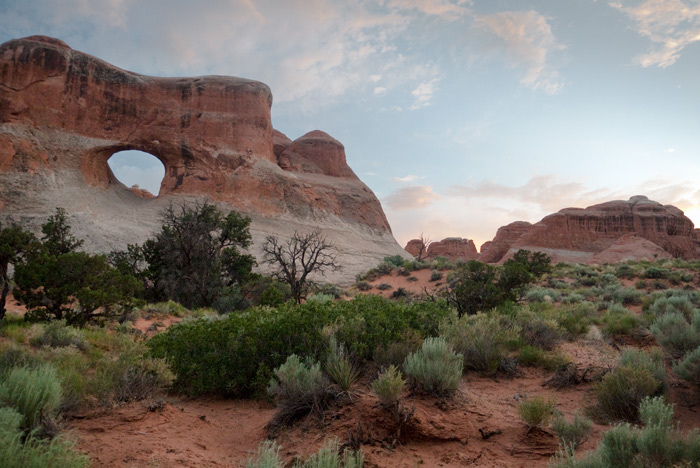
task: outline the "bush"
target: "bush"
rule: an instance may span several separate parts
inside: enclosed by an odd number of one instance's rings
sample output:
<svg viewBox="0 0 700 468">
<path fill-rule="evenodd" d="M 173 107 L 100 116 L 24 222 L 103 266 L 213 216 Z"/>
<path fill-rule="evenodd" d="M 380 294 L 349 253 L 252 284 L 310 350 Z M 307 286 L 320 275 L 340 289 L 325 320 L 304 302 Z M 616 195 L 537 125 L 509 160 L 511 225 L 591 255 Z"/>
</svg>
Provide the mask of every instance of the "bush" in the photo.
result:
<svg viewBox="0 0 700 468">
<path fill-rule="evenodd" d="M 60 320 L 49 323 L 45 325 L 42 334 L 36 336 L 31 339 L 31 344 L 38 347 L 43 346 L 48 346 L 54 348 L 61 347 L 74 346 L 83 351 L 87 349 L 88 345 L 85 340 L 84 334 L 78 329 L 67 325 L 65 320 Z"/>
<path fill-rule="evenodd" d="M 421 347 L 423 339 L 416 331 L 409 329 L 405 333 L 401 340 L 390 344 L 386 346 L 380 344 L 375 350 L 373 356 L 374 362 L 381 367 L 388 367 L 392 365 L 398 367 L 402 366 L 407 356 Z"/>
<path fill-rule="evenodd" d="M 386 283 L 383 283 L 379 285 L 378 284 L 377 289 L 384 291 L 384 290 L 388 290 L 393 288 L 392 286 Z"/>
<path fill-rule="evenodd" d="M 530 302 L 555 302 L 561 300 L 561 292 L 554 289 L 542 288 L 533 288 L 526 293 L 525 298 Z"/>
<path fill-rule="evenodd" d="M 685 436 L 672 424 L 673 410 L 672 406 L 665 403 L 662 398 L 646 398 L 641 402 L 639 411 L 644 426 L 636 428 L 628 424 L 621 424 L 604 433 L 597 449 L 578 460 L 574 456 L 573 450 L 569 449 L 560 451 L 555 458 L 552 468 L 598 468 L 667 467 L 696 466 L 700 461 L 700 436 L 697 431 L 692 431 Z"/>
<path fill-rule="evenodd" d="M 556 434 L 561 446 L 575 449 L 583 443 L 584 443 L 591 431 L 593 422 L 588 418 L 579 414 L 575 414 L 571 422 L 566 421 L 562 415 L 557 416 L 552 423 L 552 429 Z"/>
<path fill-rule="evenodd" d="M 53 418 L 61 402 L 62 391 L 60 382 L 52 365 L 45 364 L 34 368 L 26 367 L 13 368 L 9 371 L 0 385 L 0 399 L 5 405 L 16 409 L 23 417 L 23 428 L 28 431 L 32 431 L 40 426 L 43 418 Z"/>
<path fill-rule="evenodd" d="M 619 304 L 613 304 L 608 309 L 603 318 L 603 332 L 608 336 L 616 336 L 628 334 L 633 330 L 640 326 L 641 322 L 639 318 L 630 311 Z"/>
<path fill-rule="evenodd" d="M 360 374 L 349 358 L 344 347 L 338 344 L 335 337 L 331 336 L 330 345 L 330 350 L 326 359 L 325 366 L 326 373 L 334 383 L 338 385 L 343 392 L 348 392 L 353 384 L 357 379 Z"/>
<path fill-rule="evenodd" d="M 563 355 L 558 353 L 549 353 L 537 347 L 529 345 L 525 345 L 519 350 L 518 357 L 518 363 L 524 366 L 540 367 L 546 370 L 552 371 L 565 364 L 571 361 L 570 359 Z"/>
<path fill-rule="evenodd" d="M 665 279 L 669 277 L 670 271 L 667 269 L 655 266 L 649 266 L 643 273 L 643 277 L 649 279 Z"/>
<path fill-rule="evenodd" d="M 490 317 L 485 314 L 478 314 L 473 316 L 464 316 L 454 323 L 444 327 L 442 333 L 455 350 L 464 357 L 464 368 L 484 372 L 495 372 L 498 368 L 502 359 L 507 355 L 509 343 L 517 339 L 519 328 L 512 325 L 505 317 L 497 316 Z"/>
<path fill-rule="evenodd" d="M 25 435 L 20 428 L 22 415 L 12 408 L 0 408 L 0 458 L 3 468 L 87 468 L 90 464 L 90 460 L 86 455 L 77 453 L 73 448 L 75 444 L 66 438 L 60 436 L 48 441 L 38 440 L 34 434 Z"/>
<path fill-rule="evenodd" d="M 394 407 L 402 395 L 405 385 L 405 381 L 402 376 L 400 371 L 393 365 L 388 368 L 383 370 L 372 383 L 371 386 L 372 390 L 378 398 L 381 404 L 388 408 Z"/>
<path fill-rule="evenodd" d="M 337 439 L 328 439 L 319 450 L 317 454 L 312 455 L 309 459 L 304 462 L 297 461 L 293 468 L 362 468 L 364 465 L 364 457 L 361 451 L 356 452 L 348 450 L 344 450 L 342 458 L 340 457 L 339 443 Z"/>
<path fill-rule="evenodd" d="M 642 350 L 632 349 L 625 350 L 621 353 L 619 361 L 619 366 L 629 367 L 636 369 L 646 369 L 660 384 L 659 393 L 661 394 L 666 392 L 668 388 L 668 379 L 663 355 L 658 348 L 654 348 L 648 353 Z"/>
<path fill-rule="evenodd" d="M 439 271 L 433 270 L 431 273 L 429 280 L 431 282 L 439 281 L 440 280 L 443 278 L 443 273 Z"/>
<path fill-rule="evenodd" d="M 554 317 L 562 329 L 572 336 L 578 336 L 586 334 L 588 331 L 594 311 L 594 307 L 592 303 L 586 301 L 580 303 L 559 307 L 555 311 Z"/>
<path fill-rule="evenodd" d="M 523 343 L 541 348 L 547 350 L 553 349 L 562 337 L 562 331 L 555 319 L 545 318 L 535 313 L 522 312 L 518 314 L 516 322 L 520 329 L 520 333 Z"/>
<path fill-rule="evenodd" d="M 657 318 L 655 322 L 650 326 L 650 331 L 656 338 L 659 344 L 665 348 L 672 356 L 677 358 L 694 349 L 700 345 L 700 312 L 696 312 L 693 317 L 693 324 L 689 324 L 683 313 L 677 311 L 666 313 Z"/>
<path fill-rule="evenodd" d="M 658 317 L 673 312 L 680 312 L 689 320 L 697 311 L 697 310 L 689 298 L 685 295 L 677 296 L 673 295 L 668 297 L 662 296 L 655 299 L 653 303 L 649 308 L 649 312 L 656 317 Z"/>
<path fill-rule="evenodd" d="M 601 415 L 608 420 L 617 421 L 621 420 L 635 422 L 639 419 L 639 405 L 645 397 L 660 394 L 661 384 L 647 369 L 637 369 L 626 366 L 622 366 L 605 375 L 601 381 L 594 388 L 597 400 L 597 407 Z"/>
<path fill-rule="evenodd" d="M 280 446 L 275 441 L 269 440 L 265 440 L 259 444 L 255 458 L 249 456 L 246 464 L 246 468 L 284 468 L 284 463 L 279 454 Z"/>
<path fill-rule="evenodd" d="M 109 405 L 113 402 L 126 402 L 139 401 L 155 397 L 169 388 L 174 379 L 174 375 L 170 370 L 164 359 L 144 357 L 132 352 L 125 352 L 115 361 L 110 361 L 98 367 L 92 386 L 102 404 Z"/>
<path fill-rule="evenodd" d="M 313 411 L 321 412 L 329 401 L 329 383 L 321 371 L 320 364 L 311 361 L 303 362 L 293 353 L 285 362 L 274 371 L 275 377 L 271 379 L 268 388 L 269 395 L 275 398 L 279 411 L 273 421 L 272 425 L 287 425 L 296 419 Z"/>
<path fill-rule="evenodd" d="M 673 365 L 673 372 L 681 378 L 696 386 L 700 386 L 700 346 L 688 353 L 678 362 Z"/>
<path fill-rule="evenodd" d="M 540 396 L 534 396 L 536 397 L 529 398 L 521 402 L 518 407 L 519 414 L 528 427 L 528 432 L 537 427 L 541 428 L 547 425 L 548 423 L 555 405 L 555 401 L 551 399 L 546 399 Z"/>
<path fill-rule="evenodd" d="M 356 288 L 361 291 L 368 291 L 372 289 L 372 285 L 365 281 L 358 281 L 355 285 Z"/>
<path fill-rule="evenodd" d="M 427 337 L 424 341 L 421 349 L 409 355 L 404 364 L 404 369 L 414 385 L 427 392 L 440 396 L 450 396 L 457 391 L 461 379 L 463 367 L 463 356 L 453 351 L 444 338 Z"/>
</svg>

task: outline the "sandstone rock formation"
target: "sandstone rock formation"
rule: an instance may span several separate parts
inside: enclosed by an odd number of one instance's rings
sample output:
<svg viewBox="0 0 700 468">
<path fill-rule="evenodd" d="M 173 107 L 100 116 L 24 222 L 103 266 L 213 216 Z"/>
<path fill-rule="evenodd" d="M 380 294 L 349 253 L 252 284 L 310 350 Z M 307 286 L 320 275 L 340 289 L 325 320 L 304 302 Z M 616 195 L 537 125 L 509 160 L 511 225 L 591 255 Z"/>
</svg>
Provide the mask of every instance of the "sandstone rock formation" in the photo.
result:
<svg viewBox="0 0 700 468">
<path fill-rule="evenodd" d="M 313 131 L 294 141 L 272 128 L 270 113 L 273 95 L 264 83 L 234 77 L 156 78 L 126 71 L 71 48 L 60 40 L 37 35 L 0 44 L 0 221 L 20 222 L 35 229 L 58 206 L 65 207 L 78 234 L 86 238 L 86 249 L 103 252 L 146 239 L 159 225 L 159 212 L 171 203 L 208 198 L 225 208 L 238 210 L 252 217 L 253 253 L 258 256 L 265 235 L 290 236 L 296 230 L 306 232 L 319 227 L 337 247 L 344 269 L 329 280 L 350 283 L 356 274 L 376 265 L 385 255 L 405 254 L 394 239 L 379 202 L 369 188 L 359 180 L 347 164 L 343 145 L 323 132 Z M 106 161 L 116 152 L 127 149 L 141 150 L 157 157 L 166 167 L 158 198 L 150 198 L 117 182 Z"/>
<path fill-rule="evenodd" d="M 444 257 L 451 261 L 463 260 L 461 261 L 476 260 L 480 258 L 473 240 L 465 239 L 458 237 L 449 237 L 440 241 L 429 243 L 427 251 L 423 256 L 425 258 Z M 420 251 L 421 243 L 421 239 L 412 239 L 406 245 L 405 250 L 416 258 Z"/>
<path fill-rule="evenodd" d="M 553 261 L 584 262 L 618 261 L 630 258 L 630 251 L 635 247 L 641 249 L 633 258 L 663 258 L 663 250 L 673 257 L 688 259 L 700 258 L 700 239 L 695 231 L 692 221 L 679 209 L 670 205 L 662 205 L 643 196 L 635 196 L 626 201 L 612 201 L 585 208 L 566 208 L 544 218 L 539 222 L 528 227 L 526 223 L 513 223 L 500 229 L 491 244 L 482 246 L 482 261 L 495 263 L 504 261 L 519 249 L 544 252 L 551 256 Z"/>
</svg>

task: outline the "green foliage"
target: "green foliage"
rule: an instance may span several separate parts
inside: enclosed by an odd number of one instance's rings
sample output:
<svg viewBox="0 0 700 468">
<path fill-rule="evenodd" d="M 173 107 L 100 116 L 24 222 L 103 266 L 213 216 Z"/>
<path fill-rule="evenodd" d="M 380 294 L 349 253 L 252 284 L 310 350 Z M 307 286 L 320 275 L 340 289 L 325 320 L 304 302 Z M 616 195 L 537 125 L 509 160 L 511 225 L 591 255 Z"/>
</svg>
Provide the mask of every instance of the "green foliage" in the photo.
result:
<svg viewBox="0 0 700 468">
<path fill-rule="evenodd" d="M 649 266 L 643 273 L 643 277 L 649 279 L 665 279 L 669 277 L 670 271 L 667 269 L 656 266 Z"/>
<path fill-rule="evenodd" d="M 662 295 L 657 297 L 649 308 L 649 312 L 656 317 L 659 317 L 666 314 L 674 312 L 679 312 L 689 319 L 694 315 L 697 310 L 689 297 L 685 295 L 672 295 L 670 296 Z"/>
<path fill-rule="evenodd" d="M 330 349 L 325 364 L 325 370 L 331 381 L 337 385 L 343 392 L 348 392 L 353 384 L 359 376 L 359 372 L 350 359 L 344 347 L 338 344 L 334 336 L 330 337 Z"/>
<path fill-rule="evenodd" d="M 523 400 L 518 407 L 518 412 L 521 417 L 528 427 L 528 431 L 534 428 L 542 428 L 548 424 L 552 414 L 552 411 L 556 403 L 553 399 L 546 399 L 540 396 L 537 396 Z"/>
<path fill-rule="evenodd" d="M 12 408 L 0 407 L 0 458 L 3 468 L 86 468 L 91 465 L 88 457 L 75 451 L 73 441 L 61 436 L 54 438 L 50 441 L 37 439 L 34 433 L 26 434 L 20 429 L 22 415 Z"/>
<path fill-rule="evenodd" d="M 530 302 L 551 302 L 560 300 L 562 295 L 561 292 L 553 289 L 545 288 L 534 288 L 527 292 L 525 298 Z"/>
<path fill-rule="evenodd" d="M 700 344 L 700 312 L 695 312 L 692 320 L 692 324 L 688 322 L 686 318 L 682 312 L 675 311 L 673 312 L 668 312 L 658 317 L 654 323 L 650 326 L 650 331 L 669 354 L 677 358 L 682 356 L 687 352 L 697 348 Z"/>
<path fill-rule="evenodd" d="M 16 284 L 14 292 L 16 298 L 27 306 L 29 315 L 41 319 L 66 319 L 68 324 L 83 324 L 98 314 L 97 310 L 103 308 L 99 315 L 111 315 L 116 304 L 127 306 L 138 292 L 140 284 L 134 277 L 123 274 L 109 265 L 106 257 L 102 255 L 92 255 L 81 252 L 70 252 L 55 256 L 44 253 L 30 258 L 25 262 L 17 264 L 14 275 Z"/>
<path fill-rule="evenodd" d="M 421 349 L 409 355 L 404 364 L 404 370 L 411 380 L 412 384 L 429 393 L 439 396 L 450 396 L 458 390 L 463 368 L 463 357 L 453 351 L 444 338 L 427 337 L 424 341 Z"/>
<path fill-rule="evenodd" d="M 530 309 L 523 309 L 516 316 L 515 323 L 520 329 L 520 335 L 523 343 L 541 348 L 547 350 L 551 350 L 562 339 L 563 331 L 555 319 L 547 317 L 543 314 L 537 313 Z"/>
<path fill-rule="evenodd" d="M 380 373 L 376 379 L 372 382 L 371 386 L 372 390 L 378 398 L 381 404 L 388 408 L 393 408 L 400 398 L 403 392 L 406 383 L 401 373 L 395 366 L 391 365 Z"/>
<path fill-rule="evenodd" d="M 339 454 L 340 450 L 338 440 L 334 438 L 326 441 L 316 454 L 312 455 L 309 459 L 304 462 L 298 461 L 295 463 L 294 468 L 362 468 L 364 465 L 364 456 L 361 451 L 356 452 L 345 449 L 341 458 Z"/>
<path fill-rule="evenodd" d="M 606 313 L 603 317 L 603 332 L 608 336 L 618 336 L 627 334 L 641 325 L 641 320 L 633 313 L 619 304 L 614 304 L 609 307 Z"/>
<path fill-rule="evenodd" d="M 234 211 L 224 215 L 215 205 L 205 202 L 192 205 L 183 204 L 177 209 L 171 205 L 162 214 L 162 229 L 142 246 L 144 258 L 148 265 L 145 274 L 152 283 L 152 296 L 161 300 L 172 299 L 189 308 L 212 307 L 222 312 L 242 307 L 244 303 L 239 289 L 241 284 L 251 277 L 251 270 L 256 260 L 250 255 L 244 254 L 239 250 L 251 246 L 250 219 Z"/>
<path fill-rule="evenodd" d="M 152 398 L 164 392 L 173 382 L 174 376 L 163 359 L 144 357 L 138 348 L 121 353 L 116 360 L 105 362 L 96 370 L 93 386 L 102 404 L 107 405 L 113 403 L 139 401 Z"/>
<path fill-rule="evenodd" d="M 498 368 L 502 359 L 507 355 L 509 344 L 517 339 L 519 332 L 519 327 L 515 326 L 505 317 L 497 315 L 491 316 L 484 314 L 478 314 L 473 316 L 464 316 L 455 322 L 446 324 L 442 330 L 442 334 L 457 352 L 463 356 L 465 369 L 483 372 L 495 372 Z"/>
<path fill-rule="evenodd" d="M 364 281 L 359 281 L 355 283 L 355 286 L 358 290 L 363 291 L 368 291 L 372 289 L 372 287 L 368 282 Z"/>
<path fill-rule="evenodd" d="M 375 363 L 381 367 L 388 367 L 392 365 L 399 367 L 402 365 L 408 355 L 418 349 L 422 344 L 423 339 L 419 333 L 409 328 L 400 339 L 387 345 L 378 345 L 373 354 L 373 359 Z"/>
<path fill-rule="evenodd" d="M 275 441 L 269 440 L 265 440 L 259 444 L 256 455 L 255 457 L 249 456 L 246 464 L 246 468 L 284 468 L 284 463 L 279 454 L 280 446 Z"/>
<path fill-rule="evenodd" d="M 65 320 L 60 320 L 46 324 L 41 334 L 34 336 L 31 340 L 31 344 L 38 347 L 43 346 L 48 346 L 54 348 L 61 347 L 74 346 L 81 350 L 87 349 L 88 344 L 83 333 L 77 328 L 67 325 Z"/>
<path fill-rule="evenodd" d="M 33 234 L 25 230 L 18 226 L 11 226 L 3 228 L 0 223 L 0 320 L 4 319 L 6 312 L 6 298 L 9 292 L 10 286 L 10 280 L 8 271 L 9 265 L 15 265 L 25 259 L 35 251 L 38 247 L 38 242 Z"/>
<path fill-rule="evenodd" d="M 594 307 L 592 303 L 586 301 L 579 303 L 561 306 L 556 309 L 553 316 L 561 328 L 573 337 L 587 334 L 594 311 Z"/>
<path fill-rule="evenodd" d="M 699 347 L 689 352 L 678 362 L 673 365 L 673 372 L 681 378 L 696 386 L 700 386 L 700 347 Z"/>
<path fill-rule="evenodd" d="M 61 402 L 62 391 L 60 382 L 53 367 L 47 364 L 34 367 L 23 367 L 13 368 L 8 371 L 0 385 L 0 401 L 4 405 L 16 409 L 23 418 L 23 430 L 30 431 L 37 429 L 41 424 L 43 418 L 53 418 Z"/>
<path fill-rule="evenodd" d="M 313 411 L 321 412 L 330 398 L 328 381 L 322 372 L 320 364 L 309 360 L 303 362 L 293 353 L 285 362 L 274 371 L 274 376 L 270 381 L 268 388 L 268 394 L 276 399 L 278 412 L 273 421 L 272 426 L 286 425 L 298 418 Z"/>
<path fill-rule="evenodd" d="M 443 278 L 443 274 L 441 271 L 433 270 L 431 273 L 429 280 L 431 282 L 433 282 L 441 280 Z"/>
<path fill-rule="evenodd" d="M 604 376 L 602 380 L 593 388 L 598 402 L 597 407 L 603 417 L 615 421 L 623 420 L 630 421 L 637 421 L 639 416 L 639 405 L 645 397 L 657 395 L 661 392 L 662 383 L 657 380 L 647 368 L 635 368 L 628 366 L 620 366 Z"/>
<path fill-rule="evenodd" d="M 591 431 L 593 422 L 588 418 L 579 414 L 575 414 L 569 423 L 562 415 L 558 415 L 552 422 L 552 429 L 557 436 L 562 447 L 571 447 L 575 450 L 580 445 L 585 442 Z"/>
<path fill-rule="evenodd" d="M 73 236 L 71 227 L 67 221 L 65 209 L 58 207 L 54 215 L 50 216 L 41 228 L 43 235 L 41 240 L 46 252 L 50 256 L 58 256 L 73 252 L 83 245 L 84 241 L 76 238 Z"/>
<path fill-rule="evenodd" d="M 402 256 L 400 255 L 393 255 L 395 256 L 390 256 L 384 257 L 383 262 L 392 266 L 395 268 L 402 267 L 406 262 Z"/>
<path fill-rule="evenodd" d="M 518 363 L 524 366 L 540 367 L 546 370 L 552 371 L 569 362 L 570 362 L 570 358 L 558 353 L 544 351 L 540 348 L 530 345 L 525 345 L 518 351 Z"/>
<path fill-rule="evenodd" d="M 657 348 L 653 348 L 648 352 L 636 349 L 627 349 L 622 352 L 619 359 L 619 366 L 637 369 L 644 369 L 648 371 L 660 385 L 659 389 L 659 393 L 665 393 L 668 388 L 668 376 L 667 376 L 663 353 Z"/>
<path fill-rule="evenodd" d="M 609 467 L 622 468 L 644 467 L 655 468 L 689 466 L 696 466 L 700 461 L 700 436 L 696 430 L 684 435 L 672 423 L 673 407 L 658 398 L 646 398 L 641 402 L 639 411 L 644 426 L 636 428 L 628 424 L 621 424 L 604 433 L 601 441 L 596 450 L 588 453 L 577 461 L 571 449 L 560 452 L 550 466 L 554 468 L 605 468 Z"/>
</svg>

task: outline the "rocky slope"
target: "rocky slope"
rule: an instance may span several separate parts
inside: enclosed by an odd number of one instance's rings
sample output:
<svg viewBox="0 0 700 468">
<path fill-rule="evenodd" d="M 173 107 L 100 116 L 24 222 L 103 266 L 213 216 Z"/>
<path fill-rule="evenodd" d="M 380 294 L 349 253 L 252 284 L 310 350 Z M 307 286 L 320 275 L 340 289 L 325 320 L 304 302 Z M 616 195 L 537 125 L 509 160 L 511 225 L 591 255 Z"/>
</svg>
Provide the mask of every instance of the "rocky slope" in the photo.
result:
<svg viewBox="0 0 700 468">
<path fill-rule="evenodd" d="M 252 217 L 251 232 L 255 241 L 251 252 L 259 256 L 263 239 L 270 234 L 286 237 L 297 231 L 321 229 L 338 248 L 343 269 L 328 279 L 348 283 L 358 273 L 376 265 L 386 255 L 405 254 L 394 239 L 378 199 L 347 165 L 343 144 L 323 132 L 313 131 L 294 141 L 273 129 L 270 117 L 272 93 L 264 83 L 233 77 L 156 78 L 125 71 L 70 47 L 58 39 L 34 36 L 0 44 L 0 220 L 20 223 L 35 228 L 58 206 L 66 208 L 77 234 L 85 238 L 88 250 L 105 251 L 145 240 L 159 225 L 159 213 L 169 204 L 208 198 L 224 208 L 238 210 Z M 166 168 L 159 195 L 155 199 L 121 185 L 110 171 L 107 161 L 114 153 L 130 148 L 153 154 Z"/>
<path fill-rule="evenodd" d="M 547 216 L 534 225 L 528 222 L 518 221 L 499 228 L 493 240 L 483 244 L 478 255 L 467 245 L 467 241 L 457 238 L 449 238 L 429 245 L 428 256 L 442 255 L 454 260 L 464 260 L 477 259 L 486 263 L 502 263 L 520 249 L 544 252 L 551 256 L 554 262 L 608 263 L 630 260 L 652 260 L 665 258 L 700 259 L 700 237 L 691 220 L 678 208 L 653 201 L 644 196 L 635 196 L 626 201 L 616 200 L 584 208 L 567 208 Z M 411 240 L 405 249 L 413 255 L 417 255 L 420 240 Z"/>
<path fill-rule="evenodd" d="M 439 241 L 428 243 L 427 253 L 423 254 L 423 258 L 444 257 L 451 261 L 463 260 L 461 261 L 475 260 L 479 260 L 479 254 L 473 240 L 456 237 L 450 237 Z M 406 251 L 415 257 L 419 255 L 422 242 L 420 239 L 413 239 L 408 242 L 405 248 Z"/>
<path fill-rule="evenodd" d="M 626 201 L 620 199 L 584 208 L 567 208 L 546 217 L 528 228 L 525 224 L 510 225 L 500 229 L 491 245 L 482 248 L 481 261 L 500 262 L 519 249 L 544 251 L 553 257 L 553 261 L 586 262 L 594 263 L 663 258 L 668 256 L 685 259 L 700 259 L 700 243 L 692 222 L 680 209 L 670 205 L 663 205 L 644 196 L 635 196 Z"/>
</svg>

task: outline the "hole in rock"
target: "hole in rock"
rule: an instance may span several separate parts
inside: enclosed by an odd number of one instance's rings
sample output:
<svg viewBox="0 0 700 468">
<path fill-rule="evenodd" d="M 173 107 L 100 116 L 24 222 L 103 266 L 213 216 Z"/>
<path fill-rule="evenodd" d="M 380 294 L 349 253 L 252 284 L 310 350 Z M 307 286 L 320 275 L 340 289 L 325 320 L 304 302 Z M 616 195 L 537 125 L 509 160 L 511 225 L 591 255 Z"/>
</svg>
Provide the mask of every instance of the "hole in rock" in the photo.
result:
<svg viewBox="0 0 700 468">
<path fill-rule="evenodd" d="M 125 150 L 113 154 L 108 160 L 109 167 L 114 175 L 121 183 L 130 188 L 134 188 L 136 186 L 142 190 L 146 190 L 155 196 L 159 194 L 161 183 L 165 174 L 165 168 L 162 162 L 154 156 L 145 152 L 134 150 Z"/>
</svg>

